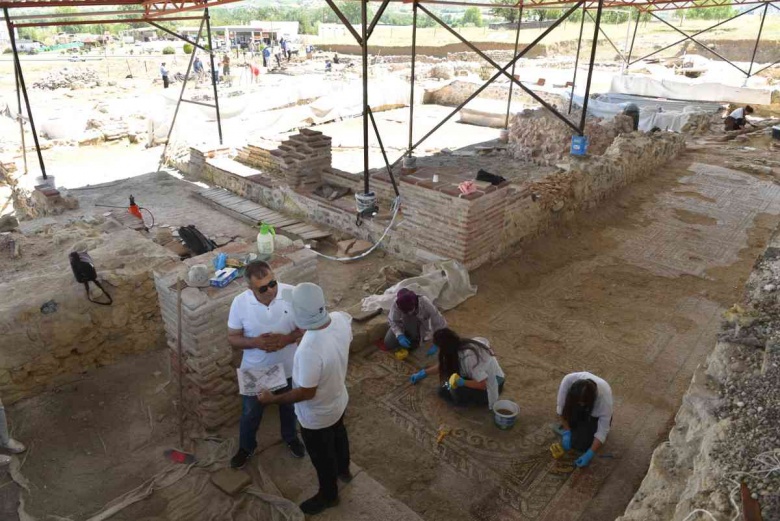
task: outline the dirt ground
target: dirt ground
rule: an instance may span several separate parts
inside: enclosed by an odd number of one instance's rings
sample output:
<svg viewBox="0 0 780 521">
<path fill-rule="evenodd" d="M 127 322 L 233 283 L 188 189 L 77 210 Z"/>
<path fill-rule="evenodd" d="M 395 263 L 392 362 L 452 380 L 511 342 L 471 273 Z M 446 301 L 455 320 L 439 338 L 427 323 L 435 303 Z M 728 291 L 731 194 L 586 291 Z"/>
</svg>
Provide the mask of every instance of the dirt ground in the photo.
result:
<svg viewBox="0 0 780 521">
<path fill-rule="evenodd" d="M 721 311 L 737 301 L 755 258 L 780 220 L 780 190 L 771 175 L 754 175 L 717 167 L 747 151 L 737 144 L 695 147 L 654 177 L 634 184 L 564 229 L 523 247 L 513 257 L 478 270 L 471 279 L 480 287 L 477 295 L 446 315 L 451 325 L 463 334 L 488 336 L 508 377 L 504 395 L 521 405 L 521 417 L 513 431 L 496 430 L 486 409 L 453 409 L 436 397 L 434 377 L 412 387 L 406 378 L 429 360 L 419 352 L 403 363 L 377 350 L 367 350 L 351 359 L 348 379 L 351 401 L 347 416 L 354 462 L 427 521 L 450 519 L 570 521 L 611 520 L 621 513 L 644 475 L 652 449 L 663 440 L 693 371 L 713 347 Z M 29 444 L 20 472 L 30 481 L 26 510 L 39 519 L 82 519 L 166 467 L 161 451 L 176 444 L 175 390 L 168 384 L 167 352 L 158 351 L 84 374 L 81 381 L 8 407 L 15 436 Z M 556 388 L 561 376 L 573 370 L 588 370 L 608 379 L 614 390 L 616 409 L 613 429 L 601 456 L 586 470 L 562 475 L 549 455 Z M 393 260 L 378 255 L 358 264 L 320 263 L 320 280 L 333 306 L 346 306 L 359 299 L 381 266 Z M 118 520 L 207 519 L 175 492 L 158 493 L 113 517 Z M 180 182 L 151 177 L 84 192 L 85 204 L 113 194 L 119 199 L 155 179 L 143 197 L 153 203 L 156 184 L 181 191 Z M 261 430 L 261 447 L 276 444 L 277 429 L 272 412 Z M 3 505 L 14 502 L 20 488 L 2 477 L 0 495 Z M 185 199 L 160 213 L 168 220 L 189 205 Z M 212 498 L 203 477 L 196 477 L 188 484 Z M 442 424 L 453 429 L 440 445 L 434 440 Z M 236 436 L 237 424 L 219 433 L 224 440 Z M 284 464 L 268 461 L 274 472 L 284 473 Z"/>
</svg>

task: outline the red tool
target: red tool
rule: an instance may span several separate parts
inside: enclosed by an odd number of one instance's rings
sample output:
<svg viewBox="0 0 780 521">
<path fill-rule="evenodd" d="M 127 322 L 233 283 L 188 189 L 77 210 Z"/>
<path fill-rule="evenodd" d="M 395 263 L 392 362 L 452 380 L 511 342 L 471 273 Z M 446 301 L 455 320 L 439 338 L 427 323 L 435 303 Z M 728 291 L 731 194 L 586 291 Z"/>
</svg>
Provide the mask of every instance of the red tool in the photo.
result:
<svg viewBox="0 0 780 521">
<path fill-rule="evenodd" d="M 128 209 L 130 214 L 142 220 L 143 220 L 143 217 L 140 211 L 139 207 L 135 202 L 134 196 L 130 194 L 129 199 L 129 207 Z"/>
</svg>

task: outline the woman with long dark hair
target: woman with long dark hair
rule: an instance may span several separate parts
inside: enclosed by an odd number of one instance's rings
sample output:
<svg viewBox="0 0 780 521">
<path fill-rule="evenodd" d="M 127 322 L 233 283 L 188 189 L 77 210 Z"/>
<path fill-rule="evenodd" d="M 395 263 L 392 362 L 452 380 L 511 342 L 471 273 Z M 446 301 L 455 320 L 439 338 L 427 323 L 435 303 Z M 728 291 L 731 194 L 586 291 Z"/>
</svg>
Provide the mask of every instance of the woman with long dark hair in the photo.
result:
<svg viewBox="0 0 780 521">
<path fill-rule="evenodd" d="M 605 442 L 611 426 L 613 411 L 613 401 L 611 388 L 605 380 L 588 372 L 577 372 L 565 376 L 560 385 L 557 398 L 557 412 L 561 422 L 562 448 L 567 451 L 573 449 L 584 453 L 574 463 L 579 467 L 584 467 L 588 465 L 597 452 Z"/>
<path fill-rule="evenodd" d="M 458 404 L 472 403 L 492 407 L 503 389 L 505 376 L 487 339 L 481 338 L 461 338 L 453 329 L 443 328 L 435 332 L 433 336 L 434 344 L 439 348 L 438 352 L 439 360 L 437 364 L 421 370 L 411 376 L 411 382 L 415 384 L 429 375 L 438 373 L 440 386 L 439 393 L 443 398 Z"/>
</svg>

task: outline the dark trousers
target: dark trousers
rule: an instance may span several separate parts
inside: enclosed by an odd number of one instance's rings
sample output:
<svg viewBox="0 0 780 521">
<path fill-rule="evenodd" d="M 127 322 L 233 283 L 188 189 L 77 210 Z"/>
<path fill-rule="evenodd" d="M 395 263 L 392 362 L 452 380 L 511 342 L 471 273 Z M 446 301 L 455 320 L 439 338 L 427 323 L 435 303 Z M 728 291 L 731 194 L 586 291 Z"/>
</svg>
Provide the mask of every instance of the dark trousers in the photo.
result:
<svg viewBox="0 0 780 521">
<path fill-rule="evenodd" d="M 489 401 L 488 399 L 487 390 L 474 389 L 466 387 L 462 387 L 452 390 L 448 389 L 442 385 L 439 390 L 439 396 L 444 399 L 452 402 L 458 405 L 488 405 Z M 503 392 L 504 383 L 505 379 L 497 376 L 499 395 Z"/>
<path fill-rule="evenodd" d="M 727 116 L 724 121 L 724 128 L 726 131 L 730 131 L 742 129 L 746 123 L 744 118 L 740 118 L 736 119 L 730 116 Z"/>
<path fill-rule="evenodd" d="M 341 474 L 346 474 L 349 470 L 350 460 L 349 443 L 346 429 L 344 425 L 342 416 L 335 424 L 327 428 L 312 430 L 301 427 L 301 433 L 304 444 L 317 473 L 319 485 L 318 495 L 325 500 L 332 500 L 338 497 L 337 477 Z"/>
<path fill-rule="evenodd" d="M 587 418 L 575 421 L 570 424 L 572 435 L 572 448 L 577 451 L 584 452 L 588 450 L 592 446 L 598 427 L 598 418 L 588 415 Z"/>
<path fill-rule="evenodd" d="M 410 339 L 412 344 L 411 349 L 414 349 L 418 347 L 421 341 L 420 334 L 420 324 L 415 315 L 404 315 L 403 320 L 404 334 Z M 390 350 L 394 351 L 401 348 L 396 336 L 391 329 L 388 329 L 384 341 L 386 347 Z"/>
<path fill-rule="evenodd" d="M 169 88 L 169 78 L 166 74 L 165 76 L 162 76 L 164 87 L 165 89 Z"/>
<path fill-rule="evenodd" d="M 240 421 L 240 435 L 239 440 L 240 448 L 248 452 L 254 451 L 257 447 L 256 434 L 262 419 L 264 407 L 255 396 L 243 396 L 243 406 L 242 415 Z M 287 443 L 289 443 L 297 438 L 296 430 L 297 426 L 297 418 L 292 404 L 279 404 L 279 410 L 281 429 L 281 437 Z M 288 385 L 284 388 L 274 392 L 274 394 L 280 394 L 292 390 L 292 379 L 287 380 Z"/>
<path fill-rule="evenodd" d="M 263 67 L 267 68 L 268 66 L 268 61 L 266 57 L 264 55 L 263 58 Z"/>
</svg>

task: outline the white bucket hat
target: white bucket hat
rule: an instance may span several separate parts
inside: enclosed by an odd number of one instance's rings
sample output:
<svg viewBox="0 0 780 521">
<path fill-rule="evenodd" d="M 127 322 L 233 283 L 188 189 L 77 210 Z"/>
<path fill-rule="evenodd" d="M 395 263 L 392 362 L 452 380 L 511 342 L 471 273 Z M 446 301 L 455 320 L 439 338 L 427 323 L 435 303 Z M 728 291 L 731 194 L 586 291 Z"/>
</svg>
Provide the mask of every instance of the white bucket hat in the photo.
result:
<svg viewBox="0 0 780 521">
<path fill-rule="evenodd" d="M 292 303 L 296 325 L 300 328 L 306 330 L 316 329 L 324 325 L 328 322 L 329 318 L 322 289 L 316 284 L 306 282 L 297 285 L 292 292 Z"/>
</svg>

